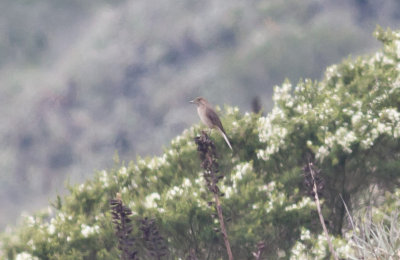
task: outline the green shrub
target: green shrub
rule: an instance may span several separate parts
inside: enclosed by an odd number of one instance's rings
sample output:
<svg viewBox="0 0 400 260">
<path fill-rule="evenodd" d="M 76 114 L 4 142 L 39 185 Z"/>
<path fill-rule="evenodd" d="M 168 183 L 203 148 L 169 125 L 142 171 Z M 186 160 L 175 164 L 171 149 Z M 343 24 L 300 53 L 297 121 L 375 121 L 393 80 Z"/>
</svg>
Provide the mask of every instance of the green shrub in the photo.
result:
<svg viewBox="0 0 400 260">
<path fill-rule="evenodd" d="M 323 211 L 336 247 L 343 248 L 342 233 L 346 212 L 339 193 L 350 209 L 356 208 L 361 198 L 360 194 L 373 184 L 386 189 L 398 184 L 399 171 L 400 103 L 400 33 L 377 29 L 376 35 L 384 44 L 383 49 L 374 55 L 346 61 L 328 68 L 322 82 L 301 81 L 294 87 L 288 81 L 275 89 L 273 111 L 265 117 L 246 113 L 242 115 L 237 108 L 227 107 L 224 111 L 223 123 L 235 149 L 232 153 L 219 135 L 213 132 L 212 137 L 216 142 L 220 170 L 225 176 L 219 187 L 225 195 L 221 200 L 225 219 L 230 219 L 226 226 L 235 259 L 250 259 L 259 242 L 265 242 L 263 257 L 274 258 L 280 257 L 296 259 L 301 256 L 302 248 L 312 247 L 309 256 L 322 258 L 328 256 L 326 245 L 318 235 L 321 231 L 314 203 L 307 195 L 303 183 L 302 168 L 310 156 L 315 158 L 325 180 L 325 188 L 322 195 Z M 48 211 L 26 217 L 19 227 L 2 235 L 2 249 L 6 257 L 13 259 L 19 254 L 27 254 L 42 259 L 117 259 L 119 254 L 111 220 L 109 201 L 119 192 L 123 201 L 132 211 L 134 225 L 133 236 L 140 238 L 140 220 L 146 217 L 154 218 L 160 233 L 165 239 L 171 257 L 185 259 L 193 251 L 199 259 L 217 259 L 227 257 L 221 235 L 213 230 L 219 225 L 212 216 L 216 211 L 207 203 L 213 197 L 206 189 L 194 140 L 201 128 L 196 126 L 188 129 L 172 141 L 161 157 L 139 159 L 135 162 L 98 172 L 93 179 L 74 187 L 70 187 L 70 194 L 59 200 Z M 139 254 L 144 254 L 139 238 L 135 241 Z M 339 252 L 343 256 L 350 252 L 346 249 Z M 320 250 L 314 246 L 320 242 Z"/>
</svg>

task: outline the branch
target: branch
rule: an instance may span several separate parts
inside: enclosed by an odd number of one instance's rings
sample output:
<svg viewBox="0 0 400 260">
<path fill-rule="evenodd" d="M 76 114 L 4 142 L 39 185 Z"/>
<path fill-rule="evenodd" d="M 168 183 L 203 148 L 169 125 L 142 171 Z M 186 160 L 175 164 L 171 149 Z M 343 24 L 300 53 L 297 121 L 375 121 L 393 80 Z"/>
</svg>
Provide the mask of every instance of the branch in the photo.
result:
<svg viewBox="0 0 400 260">
<path fill-rule="evenodd" d="M 118 248 L 121 252 L 120 259 L 125 260 L 134 260 L 138 258 L 136 256 L 138 252 L 132 249 L 135 239 L 131 235 L 132 229 L 132 225 L 130 217 L 132 215 L 132 211 L 128 207 L 124 206 L 121 199 L 121 195 L 118 193 L 116 199 L 110 200 L 111 212 L 112 216 L 112 220 L 115 229 L 115 233 L 118 238 Z"/>
<path fill-rule="evenodd" d="M 151 256 L 159 260 L 168 254 L 168 250 L 163 237 L 161 236 L 157 227 L 154 219 L 150 219 L 150 221 L 147 217 L 141 220 L 141 225 L 140 230 L 142 231 L 146 249 L 148 250 Z"/>
<path fill-rule="evenodd" d="M 320 170 L 315 170 L 315 167 L 312 162 L 309 161 L 306 167 L 305 166 L 306 175 L 308 172 L 311 176 L 312 184 L 312 189 L 317 207 L 317 209 L 320 221 L 324 231 L 328 243 L 329 249 L 332 255 L 335 260 L 338 260 L 338 258 L 332 244 L 324 219 L 323 214 L 322 216 L 321 206 L 318 193 L 320 192 L 324 185 L 323 186 L 323 181 L 319 176 Z"/>
<path fill-rule="evenodd" d="M 206 182 L 208 188 L 214 195 L 215 205 L 217 212 L 220 225 L 221 233 L 222 233 L 229 260 L 233 260 L 233 257 L 225 225 L 224 220 L 221 204 L 218 196 L 223 196 L 218 187 L 218 182 L 225 176 L 221 175 L 217 175 L 219 168 L 216 158 L 216 150 L 215 145 L 213 142 L 203 130 L 201 136 L 195 137 L 195 141 L 198 147 L 199 154 L 202 161 L 201 165 L 204 170 L 203 176 Z"/>
</svg>

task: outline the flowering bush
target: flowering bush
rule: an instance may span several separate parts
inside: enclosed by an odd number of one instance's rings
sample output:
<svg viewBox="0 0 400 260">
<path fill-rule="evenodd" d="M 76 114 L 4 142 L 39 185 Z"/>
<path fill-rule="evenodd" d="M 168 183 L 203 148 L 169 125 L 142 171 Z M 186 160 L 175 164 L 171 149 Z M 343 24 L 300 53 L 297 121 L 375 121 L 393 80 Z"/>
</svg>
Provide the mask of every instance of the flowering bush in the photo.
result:
<svg viewBox="0 0 400 260">
<path fill-rule="evenodd" d="M 396 32 L 377 30 L 376 35 L 384 44 L 383 50 L 374 55 L 346 61 L 328 68 L 321 82 L 301 81 L 295 86 L 288 82 L 275 89 L 273 110 L 266 117 L 247 113 L 242 116 L 237 108 L 226 108 L 223 123 L 235 149 L 231 153 L 220 136 L 213 134 L 219 158 L 219 170 L 226 176 L 220 184 L 221 192 L 225 194 L 221 199 L 224 217 L 229 220 L 227 228 L 233 254 L 238 259 L 250 259 L 259 242 L 264 242 L 263 254 L 267 259 L 281 257 L 295 259 L 303 257 L 327 257 L 328 251 L 315 210 L 315 205 L 304 190 L 302 168 L 308 157 L 315 157 L 326 181 L 322 196 L 323 212 L 328 222 L 334 245 L 342 258 L 352 250 L 343 242 L 345 211 L 339 193 L 351 210 L 357 207 L 363 191 L 374 183 L 387 189 L 397 183 L 400 170 L 398 166 L 400 127 L 400 33 Z M 70 188 L 70 194 L 55 201 L 50 209 L 25 218 L 21 226 L 3 233 L 0 246 L 5 257 L 11 259 L 117 259 L 119 254 L 111 220 L 109 201 L 119 192 L 123 201 L 132 211 L 132 217 L 137 226 L 131 233 L 140 239 L 139 221 L 147 217 L 154 219 L 167 244 L 170 255 L 177 259 L 184 259 L 194 254 L 200 259 L 217 259 L 225 256 L 224 243 L 220 234 L 214 231 L 218 226 L 214 217 L 215 211 L 209 202 L 213 196 L 207 191 L 202 175 L 194 139 L 200 130 L 199 125 L 186 130 L 171 142 L 171 146 L 160 157 L 140 158 L 136 161 L 110 170 L 98 172 L 92 180 Z M 135 242 L 139 255 L 145 255 L 141 239 Z"/>
</svg>

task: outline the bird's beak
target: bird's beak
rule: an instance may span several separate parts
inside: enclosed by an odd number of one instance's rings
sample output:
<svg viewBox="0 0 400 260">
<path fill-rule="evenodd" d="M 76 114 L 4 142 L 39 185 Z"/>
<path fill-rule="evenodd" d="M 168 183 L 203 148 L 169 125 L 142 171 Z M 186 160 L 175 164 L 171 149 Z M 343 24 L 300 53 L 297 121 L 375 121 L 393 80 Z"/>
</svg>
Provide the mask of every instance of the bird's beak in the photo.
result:
<svg viewBox="0 0 400 260">
<path fill-rule="evenodd" d="M 195 103 L 194 100 L 190 100 L 192 101 L 188 101 L 191 103 Z"/>
</svg>

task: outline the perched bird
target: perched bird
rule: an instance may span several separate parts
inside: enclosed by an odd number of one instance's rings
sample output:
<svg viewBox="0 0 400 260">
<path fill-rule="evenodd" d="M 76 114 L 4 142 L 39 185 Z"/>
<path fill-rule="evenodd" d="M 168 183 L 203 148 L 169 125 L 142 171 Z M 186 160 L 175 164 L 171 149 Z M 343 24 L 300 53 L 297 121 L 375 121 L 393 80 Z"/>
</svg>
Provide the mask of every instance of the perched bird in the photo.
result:
<svg viewBox="0 0 400 260">
<path fill-rule="evenodd" d="M 228 139 L 226 134 L 219 117 L 210 104 L 207 100 L 202 97 L 198 97 L 193 100 L 189 102 L 193 103 L 197 105 L 197 111 L 200 118 L 202 122 L 210 128 L 214 128 L 218 130 L 221 134 L 225 140 L 231 150 L 232 150 L 232 147 Z"/>
</svg>

